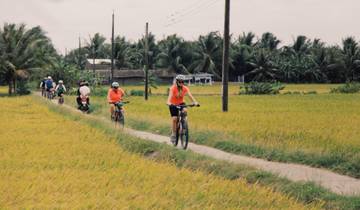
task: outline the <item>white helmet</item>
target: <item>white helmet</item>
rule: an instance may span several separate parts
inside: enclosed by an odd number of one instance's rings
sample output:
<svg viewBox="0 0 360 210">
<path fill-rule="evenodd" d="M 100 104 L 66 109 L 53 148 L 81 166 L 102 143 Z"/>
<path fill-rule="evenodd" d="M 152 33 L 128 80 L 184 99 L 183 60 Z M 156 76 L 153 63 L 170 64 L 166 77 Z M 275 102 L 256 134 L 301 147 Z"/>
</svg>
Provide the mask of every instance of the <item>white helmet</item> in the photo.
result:
<svg viewBox="0 0 360 210">
<path fill-rule="evenodd" d="M 175 78 L 176 81 L 184 81 L 185 80 L 185 76 L 183 75 L 177 75 Z"/>
<path fill-rule="evenodd" d="M 59 84 L 63 84 L 63 80 L 59 80 L 58 82 Z"/>
<path fill-rule="evenodd" d="M 114 88 L 118 88 L 119 87 L 119 83 L 117 82 L 113 82 L 111 86 Z"/>
<path fill-rule="evenodd" d="M 50 76 L 48 76 L 47 79 L 51 80 L 53 78 Z"/>
</svg>

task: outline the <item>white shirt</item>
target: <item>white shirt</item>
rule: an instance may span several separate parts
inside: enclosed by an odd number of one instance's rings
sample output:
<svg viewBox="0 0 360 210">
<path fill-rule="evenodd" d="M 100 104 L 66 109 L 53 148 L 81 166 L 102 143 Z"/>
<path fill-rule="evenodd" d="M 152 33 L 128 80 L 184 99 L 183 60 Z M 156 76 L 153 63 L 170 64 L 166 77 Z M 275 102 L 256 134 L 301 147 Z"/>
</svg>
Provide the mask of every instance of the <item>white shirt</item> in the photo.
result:
<svg viewBox="0 0 360 210">
<path fill-rule="evenodd" d="M 82 88 L 81 86 L 79 90 L 80 94 L 80 95 L 84 96 L 88 96 L 90 93 L 91 92 L 89 87 L 85 86 L 82 86 Z"/>
</svg>

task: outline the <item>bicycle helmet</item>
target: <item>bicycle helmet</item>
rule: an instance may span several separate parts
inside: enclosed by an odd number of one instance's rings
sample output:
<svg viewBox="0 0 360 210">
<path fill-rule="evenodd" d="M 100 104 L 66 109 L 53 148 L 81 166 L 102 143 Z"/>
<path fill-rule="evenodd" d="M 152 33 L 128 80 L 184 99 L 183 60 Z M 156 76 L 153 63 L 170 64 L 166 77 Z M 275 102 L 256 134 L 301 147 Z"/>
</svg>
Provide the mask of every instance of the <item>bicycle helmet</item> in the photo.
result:
<svg viewBox="0 0 360 210">
<path fill-rule="evenodd" d="M 58 82 L 59 84 L 63 84 L 63 80 L 59 80 Z"/>
<path fill-rule="evenodd" d="M 50 76 L 48 76 L 47 79 L 51 80 L 53 78 Z"/>
<path fill-rule="evenodd" d="M 185 80 L 185 76 L 183 75 L 177 75 L 175 78 L 176 81 L 184 81 Z"/>
<path fill-rule="evenodd" d="M 119 83 L 117 82 L 113 82 L 111 86 L 111 87 L 116 88 L 120 87 L 119 86 Z"/>
</svg>

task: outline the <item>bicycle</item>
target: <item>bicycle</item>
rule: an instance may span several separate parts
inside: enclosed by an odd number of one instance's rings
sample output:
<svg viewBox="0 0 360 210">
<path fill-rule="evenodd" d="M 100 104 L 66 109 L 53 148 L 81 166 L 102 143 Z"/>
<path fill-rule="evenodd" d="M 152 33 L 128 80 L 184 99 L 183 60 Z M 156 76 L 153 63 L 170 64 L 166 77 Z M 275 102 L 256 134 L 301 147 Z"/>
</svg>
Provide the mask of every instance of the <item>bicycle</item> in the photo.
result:
<svg viewBox="0 0 360 210">
<path fill-rule="evenodd" d="M 189 136 L 189 131 L 187 119 L 187 113 L 183 111 L 184 108 L 191 107 L 200 107 L 200 105 L 199 104 L 195 105 L 196 104 L 193 104 L 189 105 L 171 105 L 169 106 L 174 106 L 177 108 L 178 112 L 177 121 L 176 134 L 176 138 L 174 142 L 172 142 L 175 147 L 178 145 L 179 140 L 180 138 L 181 146 L 184 150 L 186 150 L 188 146 Z"/>
<path fill-rule="evenodd" d="M 62 105 L 64 102 L 64 97 L 63 93 L 59 95 L 58 104 Z"/>
<path fill-rule="evenodd" d="M 123 128 L 125 124 L 125 117 L 123 111 L 123 106 L 126 104 L 131 103 L 128 101 L 124 101 L 126 102 L 120 102 L 114 103 L 115 107 L 114 114 L 114 116 L 111 116 L 112 122 L 113 120 L 116 124 L 118 122 Z"/>
</svg>

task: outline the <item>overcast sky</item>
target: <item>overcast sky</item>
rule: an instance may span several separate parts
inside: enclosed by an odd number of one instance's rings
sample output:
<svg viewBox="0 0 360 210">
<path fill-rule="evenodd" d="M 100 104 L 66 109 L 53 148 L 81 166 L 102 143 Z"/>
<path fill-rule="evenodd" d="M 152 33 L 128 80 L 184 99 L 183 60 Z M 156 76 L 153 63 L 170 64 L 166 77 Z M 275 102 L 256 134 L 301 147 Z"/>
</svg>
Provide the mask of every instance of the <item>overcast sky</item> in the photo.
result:
<svg viewBox="0 0 360 210">
<path fill-rule="evenodd" d="M 155 34 L 158 38 L 175 33 L 191 40 L 196 39 L 200 34 L 204 34 L 210 31 L 223 31 L 224 0 L 0 0 L 0 20 L 1 26 L 4 22 L 19 23 L 25 23 L 30 26 L 40 25 L 48 33 L 56 47 L 60 52 L 77 47 L 79 35 L 84 40 L 98 31 L 110 40 L 111 28 L 111 12 L 115 11 L 115 33 L 134 41 L 140 38 L 144 32 L 146 20 L 150 23 L 150 31 Z M 259 36 L 264 32 L 269 31 L 273 33 L 286 44 L 292 41 L 294 37 L 301 34 L 313 38 L 320 38 L 330 44 L 340 43 L 342 38 L 349 35 L 355 36 L 360 41 L 360 26 L 358 22 L 360 18 L 360 0 L 231 0 L 231 33 L 237 35 L 245 31 L 252 31 Z"/>
</svg>

